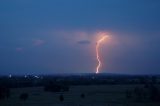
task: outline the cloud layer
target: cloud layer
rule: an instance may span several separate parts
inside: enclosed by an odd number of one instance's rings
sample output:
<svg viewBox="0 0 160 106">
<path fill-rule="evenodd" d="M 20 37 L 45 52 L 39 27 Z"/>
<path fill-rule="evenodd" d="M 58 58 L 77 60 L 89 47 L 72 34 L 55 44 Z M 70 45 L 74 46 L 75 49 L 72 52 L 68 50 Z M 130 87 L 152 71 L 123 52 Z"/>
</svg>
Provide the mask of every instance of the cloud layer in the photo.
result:
<svg viewBox="0 0 160 106">
<path fill-rule="evenodd" d="M 18 74 L 31 73 L 68 73 L 95 72 L 96 61 L 95 48 L 96 42 L 99 36 L 98 32 L 106 32 L 112 37 L 104 43 L 100 51 L 103 62 L 102 72 L 117 73 L 128 73 L 132 74 L 145 73 L 149 74 L 150 73 L 158 74 L 160 69 L 159 62 L 160 64 L 160 50 L 159 46 L 160 32 L 160 16 L 159 12 L 160 8 L 160 0 L 86 0 L 49 0 L 45 1 L 41 0 L 36 1 L 30 0 L 25 1 L 23 0 L 1 0 L 0 3 L 0 46 L 1 49 L 0 54 L 0 74 L 7 74 L 14 73 Z M 81 45 L 88 45 L 86 46 L 79 46 Z"/>
</svg>

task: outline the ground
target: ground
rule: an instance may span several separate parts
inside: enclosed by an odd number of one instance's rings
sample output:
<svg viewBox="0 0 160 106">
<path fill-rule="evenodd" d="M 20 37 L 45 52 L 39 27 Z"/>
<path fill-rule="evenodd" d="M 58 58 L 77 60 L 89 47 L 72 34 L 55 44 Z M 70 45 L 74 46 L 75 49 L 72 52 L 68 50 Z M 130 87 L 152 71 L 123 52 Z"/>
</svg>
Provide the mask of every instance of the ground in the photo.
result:
<svg viewBox="0 0 160 106">
<path fill-rule="evenodd" d="M 133 90 L 135 86 L 143 86 L 141 85 L 87 85 L 83 86 L 71 86 L 69 92 L 60 92 L 58 93 L 44 92 L 43 87 L 37 87 L 21 88 L 17 88 L 11 89 L 11 94 L 10 98 L 2 100 L 0 100 L 0 106 L 160 106 L 160 103 L 144 102 L 134 102 L 136 101 L 126 99 L 126 95 L 125 94 L 127 89 L 132 90 Z M 20 100 L 19 97 L 21 93 L 28 93 L 29 95 L 28 99 L 25 101 Z M 60 101 L 59 96 L 62 94 L 64 97 L 64 101 Z M 85 95 L 83 99 L 81 96 L 83 94 Z"/>
</svg>

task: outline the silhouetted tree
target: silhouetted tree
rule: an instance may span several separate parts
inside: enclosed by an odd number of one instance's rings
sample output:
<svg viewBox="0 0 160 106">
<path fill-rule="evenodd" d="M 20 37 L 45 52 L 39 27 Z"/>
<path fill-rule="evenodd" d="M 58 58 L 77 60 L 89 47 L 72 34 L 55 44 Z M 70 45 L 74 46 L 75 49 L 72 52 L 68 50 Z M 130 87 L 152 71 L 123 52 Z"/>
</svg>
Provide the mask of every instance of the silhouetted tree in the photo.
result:
<svg viewBox="0 0 160 106">
<path fill-rule="evenodd" d="M 64 99 L 63 95 L 60 95 L 59 99 L 62 103 L 64 100 Z"/>
<path fill-rule="evenodd" d="M 153 76 L 152 79 L 151 79 L 153 84 L 156 84 L 157 82 L 157 77 L 155 76 Z"/>
<path fill-rule="evenodd" d="M 27 94 L 29 93 L 22 93 L 19 98 L 20 98 L 20 100 L 26 101 L 27 100 L 29 95 Z"/>
<path fill-rule="evenodd" d="M 81 98 L 85 98 L 85 94 L 83 92 L 81 95 Z"/>
</svg>

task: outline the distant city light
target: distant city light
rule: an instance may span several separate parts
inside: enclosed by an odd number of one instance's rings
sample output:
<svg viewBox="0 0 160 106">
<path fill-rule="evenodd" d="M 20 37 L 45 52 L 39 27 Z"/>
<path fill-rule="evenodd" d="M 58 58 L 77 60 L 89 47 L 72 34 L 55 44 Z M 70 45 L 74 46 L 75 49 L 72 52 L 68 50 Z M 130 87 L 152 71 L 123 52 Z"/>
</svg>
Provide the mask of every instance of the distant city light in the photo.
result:
<svg viewBox="0 0 160 106">
<path fill-rule="evenodd" d="M 39 76 L 34 76 L 35 78 L 39 78 Z"/>
<path fill-rule="evenodd" d="M 23 76 L 26 78 L 27 78 L 27 75 Z"/>
<path fill-rule="evenodd" d="M 10 74 L 9 77 L 10 78 L 13 76 Z"/>
</svg>

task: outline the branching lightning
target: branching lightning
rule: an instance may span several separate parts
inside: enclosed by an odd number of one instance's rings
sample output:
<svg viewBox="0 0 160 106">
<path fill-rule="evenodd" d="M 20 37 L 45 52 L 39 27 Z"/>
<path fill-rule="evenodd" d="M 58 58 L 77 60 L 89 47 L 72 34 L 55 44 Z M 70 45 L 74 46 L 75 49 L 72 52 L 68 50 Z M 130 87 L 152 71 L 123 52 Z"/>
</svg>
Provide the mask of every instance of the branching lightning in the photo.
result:
<svg viewBox="0 0 160 106">
<path fill-rule="evenodd" d="M 96 48 L 96 55 L 98 63 L 97 67 L 96 68 L 96 74 L 99 73 L 99 70 L 102 64 L 101 61 L 99 54 L 99 50 L 100 44 L 109 36 L 103 36 L 102 38 L 97 41 Z"/>
</svg>

